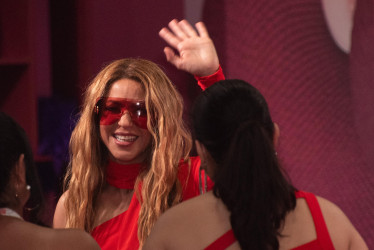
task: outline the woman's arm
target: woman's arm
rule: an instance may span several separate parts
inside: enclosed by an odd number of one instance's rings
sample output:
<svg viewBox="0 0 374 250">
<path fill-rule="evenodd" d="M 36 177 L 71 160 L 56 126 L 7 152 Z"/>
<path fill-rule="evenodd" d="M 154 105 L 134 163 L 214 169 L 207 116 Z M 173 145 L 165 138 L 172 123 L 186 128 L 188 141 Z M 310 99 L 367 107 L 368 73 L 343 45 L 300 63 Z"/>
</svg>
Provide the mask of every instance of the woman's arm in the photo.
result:
<svg viewBox="0 0 374 250">
<path fill-rule="evenodd" d="M 99 250 L 100 248 L 96 241 L 92 238 L 92 236 L 82 230 L 76 229 L 55 229 L 52 234 L 50 239 L 51 245 L 50 243 L 51 249 L 70 249 L 91 250 Z"/>
<path fill-rule="evenodd" d="M 65 200 L 68 194 L 68 192 L 65 192 L 60 198 L 57 204 L 54 215 L 53 222 L 53 228 L 65 228 L 66 226 L 67 219 L 66 214 L 65 204 Z"/>
</svg>

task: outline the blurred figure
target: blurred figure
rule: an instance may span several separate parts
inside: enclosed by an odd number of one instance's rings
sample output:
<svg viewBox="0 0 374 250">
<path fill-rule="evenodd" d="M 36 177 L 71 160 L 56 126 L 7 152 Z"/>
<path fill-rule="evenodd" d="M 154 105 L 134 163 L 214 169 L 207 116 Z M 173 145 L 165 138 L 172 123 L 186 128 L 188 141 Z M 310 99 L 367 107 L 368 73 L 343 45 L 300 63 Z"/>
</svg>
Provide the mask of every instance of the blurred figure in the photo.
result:
<svg viewBox="0 0 374 250">
<path fill-rule="evenodd" d="M 23 129 L 9 116 L 2 112 L 0 114 L 0 249 L 100 249 L 92 237 L 82 230 L 56 230 L 30 223 L 23 220 L 23 215 L 24 209 L 31 210 L 36 213 L 39 209 L 42 201 L 40 187 L 35 169 L 30 145 Z M 27 205 L 30 209 L 24 207 L 28 200 L 31 200 Z"/>
<path fill-rule="evenodd" d="M 249 84 L 241 80 L 225 80 L 214 84 L 202 93 L 197 100 L 193 110 L 193 125 L 197 150 L 204 168 L 215 184 L 212 191 L 183 203 L 169 210 L 160 217 L 145 244 L 143 249 L 296 249 L 367 249 L 365 242 L 341 210 L 334 204 L 313 194 L 296 189 L 285 176 L 277 158 L 276 147 L 279 136 L 279 128 L 271 119 L 267 104 L 260 92 Z"/>
</svg>

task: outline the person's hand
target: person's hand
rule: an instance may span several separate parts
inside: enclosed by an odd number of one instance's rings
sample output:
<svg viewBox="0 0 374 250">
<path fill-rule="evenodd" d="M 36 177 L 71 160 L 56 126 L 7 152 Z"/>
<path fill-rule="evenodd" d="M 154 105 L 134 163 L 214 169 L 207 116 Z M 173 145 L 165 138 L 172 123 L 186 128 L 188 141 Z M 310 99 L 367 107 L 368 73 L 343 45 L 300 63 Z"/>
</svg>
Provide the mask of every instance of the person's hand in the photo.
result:
<svg viewBox="0 0 374 250">
<path fill-rule="evenodd" d="M 169 23 L 169 29 L 165 27 L 160 30 L 159 35 L 173 48 L 167 47 L 164 48 L 164 52 L 167 60 L 177 68 L 188 72 L 197 76 L 206 76 L 215 73 L 219 67 L 219 60 L 213 43 L 204 24 L 201 21 L 195 24 L 197 31 L 190 25 L 188 21 L 185 20 L 179 21 L 175 19 Z M 174 48 L 179 53 L 175 53 Z"/>
</svg>

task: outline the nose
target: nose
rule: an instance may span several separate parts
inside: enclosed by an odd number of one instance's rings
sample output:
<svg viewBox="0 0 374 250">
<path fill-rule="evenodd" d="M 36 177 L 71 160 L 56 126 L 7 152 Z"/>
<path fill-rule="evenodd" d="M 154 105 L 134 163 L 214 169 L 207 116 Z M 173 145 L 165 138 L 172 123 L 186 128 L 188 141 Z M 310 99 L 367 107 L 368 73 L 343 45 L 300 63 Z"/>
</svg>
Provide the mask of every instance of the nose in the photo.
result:
<svg viewBox="0 0 374 250">
<path fill-rule="evenodd" d="M 118 125 L 123 126 L 121 127 L 132 126 L 133 124 L 133 122 L 130 114 L 126 109 L 122 114 L 118 122 Z"/>
</svg>

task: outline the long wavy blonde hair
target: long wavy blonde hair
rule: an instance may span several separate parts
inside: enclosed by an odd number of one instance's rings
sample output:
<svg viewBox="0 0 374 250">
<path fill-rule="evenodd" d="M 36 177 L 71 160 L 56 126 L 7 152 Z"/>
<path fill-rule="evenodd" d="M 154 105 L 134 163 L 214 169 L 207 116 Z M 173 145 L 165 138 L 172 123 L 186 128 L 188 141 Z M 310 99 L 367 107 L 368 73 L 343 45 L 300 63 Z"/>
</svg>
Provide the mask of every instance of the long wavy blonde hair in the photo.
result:
<svg viewBox="0 0 374 250">
<path fill-rule="evenodd" d="M 104 68 L 95 78 L 88 87 L 85 93 L 80 118 L 72 134 L 70 142 L 70 155 L 71 159 L 65 179 L 65 188 L 69 191 L 65 203 L 67 214 L 67 227 L 81 228 L 88 232 L 92 231 L 95 215 L 95 202 L 105 183 L 105 169 L 108 158 L 108 150 L 102 142 L 99 131 L 99 123 L 94 110 L 95 104 L 98 98 L 107 95 L 113 83 L 118 80 L 125 78 L 134 80 L 142 84 L 145 92 L 145 99 L 148 116 L 147 127 L 153 138 L 146 162 L 147 168 L 138 177 L 136 187 L 141 183 L 141 190 L 136 188 L 138 198 L 141 203 L 141 208 L 138 221 L 138 237 L 141 245 L 149 234 L 152 227 L 160 215 L 168 208 L 180 202 L 181 196 L 181 185 L 178 179 L 178 165 L 181 159 L 187 160 L 192 144 L 190 135 L 184 124 L 182 117 L 183 111 L 183 100 L 173 84 L 157 65 L 147 60 L 130 58 L 115 61 Z"/>
</svg>

